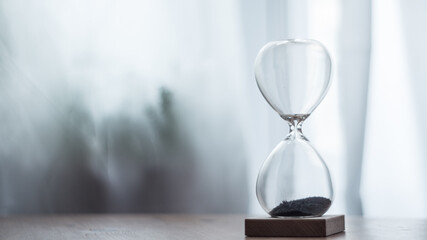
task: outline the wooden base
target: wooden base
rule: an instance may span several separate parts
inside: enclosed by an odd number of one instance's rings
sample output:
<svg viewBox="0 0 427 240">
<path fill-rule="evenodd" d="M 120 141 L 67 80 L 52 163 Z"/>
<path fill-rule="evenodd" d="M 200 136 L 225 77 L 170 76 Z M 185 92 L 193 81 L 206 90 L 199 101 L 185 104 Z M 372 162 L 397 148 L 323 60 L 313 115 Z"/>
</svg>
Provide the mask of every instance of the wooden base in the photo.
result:
<svg viewBox="0 0 427 240">
<path fill-rule="evenodd" d="M 345 220 L 344 215 L 326 215 L 326 216 L 311 218 L 245 218 L 245 235 L 249 237 L 325 237 L 345 230 Z"/>
</svg>

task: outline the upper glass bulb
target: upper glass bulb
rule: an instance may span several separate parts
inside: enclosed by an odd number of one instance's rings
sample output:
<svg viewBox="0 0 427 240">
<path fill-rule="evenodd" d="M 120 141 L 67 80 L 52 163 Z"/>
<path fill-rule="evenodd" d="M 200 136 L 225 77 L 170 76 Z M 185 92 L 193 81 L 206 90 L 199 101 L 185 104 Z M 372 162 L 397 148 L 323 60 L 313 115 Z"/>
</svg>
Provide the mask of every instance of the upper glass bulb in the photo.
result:
<svg viewBox="0 0 427 240">
<path fill-rule="evenodd" d="M 322 100 L 326 94 L 330 84 L 331 70 L 331 59 L 326 49 L 320 42 L 313 40 L 290 39 L 292 40 L 274 41 L 267 44 L 262 48 L 257 57 L 255 63 L 255 73 L 257 84 L 264 97 L 268 102 L 281 117 L 285 118 L 291 115 L 303 115 L 308 116 L 318 105 Z"/>
</svg>

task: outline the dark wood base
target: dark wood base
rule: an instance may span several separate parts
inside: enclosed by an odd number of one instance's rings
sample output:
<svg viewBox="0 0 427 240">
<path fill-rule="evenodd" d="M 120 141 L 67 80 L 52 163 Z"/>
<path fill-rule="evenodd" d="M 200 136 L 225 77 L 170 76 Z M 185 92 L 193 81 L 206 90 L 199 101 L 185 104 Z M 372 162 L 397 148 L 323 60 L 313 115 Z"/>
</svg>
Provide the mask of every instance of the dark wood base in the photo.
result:
<svg viewBox="0 0 427 240">
<path fill-rule="evenodd" d="M 345 230 L 345 220 L 344 215 L 326 215 L 321 217 L 307 218 L 245 218 L 245 235 L 249 237 L 324 237 L 341 232 Z"/>
</svg>

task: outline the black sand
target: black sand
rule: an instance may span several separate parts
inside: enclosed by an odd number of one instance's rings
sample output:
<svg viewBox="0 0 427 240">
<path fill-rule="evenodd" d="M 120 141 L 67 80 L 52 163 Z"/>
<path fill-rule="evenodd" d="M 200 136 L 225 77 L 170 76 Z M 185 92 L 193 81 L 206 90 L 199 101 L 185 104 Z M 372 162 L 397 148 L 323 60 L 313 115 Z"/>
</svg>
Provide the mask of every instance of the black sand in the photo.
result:
<svg viewBox="0 0 427 240">
<path fill-rule="evenodd" d="M 331 200 L 323 197 L 310 197 L 291 201 L 284 201 L 269 212 L 272 217 L 281 216 L 320 216 L 324 214 L 328 210 L 331 205 Z"/>
</svg>

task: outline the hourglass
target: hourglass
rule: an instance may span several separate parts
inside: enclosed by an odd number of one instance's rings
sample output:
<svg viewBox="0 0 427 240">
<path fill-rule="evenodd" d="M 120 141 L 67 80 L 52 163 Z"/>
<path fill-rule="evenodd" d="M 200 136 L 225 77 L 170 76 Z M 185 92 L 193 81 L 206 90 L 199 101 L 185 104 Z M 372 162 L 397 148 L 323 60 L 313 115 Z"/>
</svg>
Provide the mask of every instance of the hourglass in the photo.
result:
<svg viewBox="0 0 427 240">
<path fill-rule="evenodd" d="M 256 186 L 256 192 L 259 203 L 267 213 L 273 217 L 315 217 L 322 216 L 331 206 L 333 198 L 333 189 L 330 174 L 327 166 L 319 154 L 302 133 L 302 124 L 325 97 L 331 82 L 331 59 L 325 47 L 319 42 L 312 40 L 305 40 L 294 39 L 290 40 L 270 42 L 263 47 L 256 58 L 255 69 L 256 80 L 261 93 L 270 105 L 289 125 L 290 129 L 289 133 L 274 149 L 263 164 L 258 176 Z"/>
<path fill-rule="evenodd" d="M 333 198 L 333 189 L 330 174 L 327 166 L 320 155 L 302 133 L 302 124 L 325 97 L 330 85 L 331 69 L 331 59 L 325 47 L 320 43 L 314 40 L 291 39 L 287 40 L 270 42 L 263 47 L 256 58 L 255 69 L 256 80 L 261 93 L 273 109 L 288 123 L 290 130 L 288 135 L 277 145 L 264 162 L 258 175 L 256 186 L 256 192 L 259 203 L 262 207 L 271 217 L 267 218 L 245 218 L 245 235 L 252 237 L 323 237 L 344 231 L 345 227 L 344 215 L 323 215 L 331 206 Z"/>
</svg>

